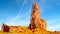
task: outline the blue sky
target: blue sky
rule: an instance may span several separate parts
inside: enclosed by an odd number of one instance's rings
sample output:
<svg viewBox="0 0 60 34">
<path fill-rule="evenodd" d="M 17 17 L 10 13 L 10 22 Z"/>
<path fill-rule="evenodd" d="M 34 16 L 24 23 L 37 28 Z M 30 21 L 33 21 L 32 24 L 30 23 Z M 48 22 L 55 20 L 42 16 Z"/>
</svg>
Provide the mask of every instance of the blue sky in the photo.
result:
<svg viewBox="0 0 60 34">
<path fill-rule="evenodd" d="M 24 26 L 28 26 L 30 22 L 30 16 L 31 18 L 30 14 L 31 16 L 32 5 L 34 1 L 34 0 L 5 0 L 0 0 L 0 30 L 3 22 L 4 23 L 8 25 L 18 26 L 19 25 Z M 45 20 L 46 20 L 47 26 L 47 30 L 56 31 L 60 31 L 60 0 L 35 0 L 36 1 L 38 4 L 40 11 L 40 17 Z"/>
</svg>

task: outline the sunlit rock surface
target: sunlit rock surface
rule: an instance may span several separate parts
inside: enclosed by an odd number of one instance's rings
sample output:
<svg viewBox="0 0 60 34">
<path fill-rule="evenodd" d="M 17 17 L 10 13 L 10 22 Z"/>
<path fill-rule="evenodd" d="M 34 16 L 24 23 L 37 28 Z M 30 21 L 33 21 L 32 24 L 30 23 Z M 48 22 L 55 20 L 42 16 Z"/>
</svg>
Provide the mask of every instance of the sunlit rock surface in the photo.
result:
<svg viewBox="0 0 60 34">
<path fill-rule="evenodd" d="M 39 8 L 37 3 L 35 2 L 34 1 L 32 8 L 32 12 L 30 22 L 29 28 L 32 29 L 39 28 L 46 29 L 46 24 L 45 20 L 41 19 L 40 16 Z"/>
<path fill-rule="evenodd" d="M 30 19 L 30 23 L 28 27 L 22 26 L 11 26 L 4 24 L 2 24 L 2 28 L 0 32 L 0 34 L 60 34 L 60 32 L 58 31 L 53 31 L 55 32 L 47 30 L 46 27 L 46 21 L 45 20 L 40 18 L 40 14 L 38 4 L 35 2 L 34 1 L 32 8 L 31 18 Z"/>
</svg>

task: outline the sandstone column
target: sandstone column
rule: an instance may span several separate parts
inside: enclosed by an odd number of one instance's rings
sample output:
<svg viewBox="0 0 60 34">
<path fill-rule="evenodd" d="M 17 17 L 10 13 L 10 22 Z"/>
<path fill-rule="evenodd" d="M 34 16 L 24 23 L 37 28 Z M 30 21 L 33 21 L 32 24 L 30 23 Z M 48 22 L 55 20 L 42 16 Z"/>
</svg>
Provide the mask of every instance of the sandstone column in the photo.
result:
<svg viewBox="0 0 60 34">
<path fill-rule="evenodd" d="M 32 8 L 32 12 L 30 20 L 30 24 L 29 27 L 30 29 L 41 28 L 45 29 L 46 27 L 46 22 L 42 19 L 40 17 L 39 8 L 37 3 L 35 2 L 34 1 Z"/>
</svg>

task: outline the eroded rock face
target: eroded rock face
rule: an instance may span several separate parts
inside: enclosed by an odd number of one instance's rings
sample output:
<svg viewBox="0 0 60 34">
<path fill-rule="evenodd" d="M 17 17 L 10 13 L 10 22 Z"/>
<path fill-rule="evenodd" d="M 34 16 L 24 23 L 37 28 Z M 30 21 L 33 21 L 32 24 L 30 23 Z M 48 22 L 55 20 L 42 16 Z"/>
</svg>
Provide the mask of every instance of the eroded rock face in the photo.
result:
<svg viewBox="0 0 60 34">
<path fill-rule="evenodd" d="M 41 19 L 42 27 L 44 29 L 46 29 L 46 21 L 43 19 Z"/>
<path fill-rule="evenodd" d="M 0 30 L 0 33 L 3 34 L 5 34 L 4 32 L 6 32 L 6 34 L 16 34 L 18 33 L 14 33 L 17 32 L 19 33 L 17 34 L 60 34 L 60 31 L 51 32 L 51 31 L 46 30 L 46 24 L 45 20 L 41 19 L 40 17 L 39 10 L 38 6 L 36 2 L 33 3 L 31 18 L 30 21 L 29 29 L 28 27 L 16 26 L 9 26 L 5 24 L 2 24 L 2 33 L 1 32 Z M 7 32 L 8 32 L 9 33 L 7 33 Z M 13 33 L 10 33 L 11 32 Z"/>
<path fill-rule="evenodd" d="M 2 32 L 9 32 L 9 26 L 8 26 L 4 24 L 2 26 Z"/>
<path fill-rule="evenodd" d="M 18 26 L 10 26 L 9 31 L 10 32 L 24 32 L 25 31 L 24 27 Z"/>
<path fill-rule="evenodd" d="M 5 24 L 2 24 L 2 32 L 25 32 L 26 28 L 21 26 L 9 26 Z"/>
<path fill-rule="evenodd" d="M 40 16 L 38 4 L 35 2 L 34 1 L 32 8 L 32 12 L 30 22 L 29 28 L 33 30 L 37 28 L 47 29 L 46 28 L 46 24 L 45 20 L 41 19 Z M 8 26 L 4 24 L 2 26 L 2 31 L 5 32 L 23 32 L 25 29 L 23 27 L 17 26 Z M 19 30 L 18 31 L 18 29 L 19 29 Z"/>
<path fill-rule="evenodd" d="M 38 5 L 36 2 L 34 2 L 32 8 L 32 12 L 30 20 L 30 24 L 29 27 L 30 29 L 41 28 L 45 29 L 46 28 L 46 24 L 45 20 L 41 19 L 40 20 L 40 15 Z"/>
</svg>

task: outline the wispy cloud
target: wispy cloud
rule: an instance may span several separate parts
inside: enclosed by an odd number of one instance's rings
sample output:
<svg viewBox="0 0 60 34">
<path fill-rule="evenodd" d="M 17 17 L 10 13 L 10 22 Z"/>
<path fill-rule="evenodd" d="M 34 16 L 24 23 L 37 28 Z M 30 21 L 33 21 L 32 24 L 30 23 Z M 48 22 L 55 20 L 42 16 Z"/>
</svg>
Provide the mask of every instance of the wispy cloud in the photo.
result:
<svg viewBox="0 0 60 34">
<path fill-rule="evenodd" d="M 26 0 L 24 0 L 24 2 L 20 10 L 17 15 L 13 18 L 12 17 L 11 21 L 14 21 L 22 17 L 23 16 L 19 13 L 21 13 L 24 6 L 26 2 Z"/>
<path fill-rule="evenodd" d="M 0 30 L 1 30 L 1 26 L 0 26 Z M 0 20 L 0 22 L 2 21 Z M 0 24 L 1 25 L 1 24 Z"/>
<path fill-rule="evenodd" d="M 47 20 L 47 24 L 48 22 L 50 24 L 55 22 L 60 21 L 59 18 L 60 20 L 60 16 L 56 16 L 58 17 L 55 17 L 51 19 Z"/>
<path fill-rule="evenodd" d="M 22 18 L 23 16 L 19 13 L 22 13 L 22 10 L 26 2 L 26 0 L 24 0 L 23 4 L 19 11 L 17 15 L 9 20 L 7 21 L 9 22 L 5 22 L 10 25 L 16 25 L 14 24 L 18 22 L 18 20 Z M 19 0 L 15 0 L 19 3 L 21 1 Z M 17 22 L 16 22 L 16 21 L 17 21 Z"/>
<path fill-rule="evenodd" d="M 55 31 L 60 31 L 59 28 L 60 30 L 60 24 L 58 24 L 54 26 L 50 26 L 46 29 L 48 30 Z"/>
<path fill-rule="evenodd" d="M 55 18 L 50 20 L 51 21 L 47 21 L 47 30 L 55 31 L 59 31 L 60 29 L 59 30 L 60 26 L 60 22 L 59 18 L 60 16 L 56 17 Z M 55 25 L 54 26 L 54 24 L 55 24 Z M 49 27 L 49 25 L 50 25 L 50 26 Z"/>
<path fill-rule="evenodd" d="M 23 25 L 28 26 L 28 25 L 30 21 L 29 18 L 30 20 L 30 16 L 27 17 L 27 16 L 30 12 L 32 10 L 30 10 L 25 14 L 27 15 L 21 16 L 23 15 L 19 16 L 13 17 L 15 18 L 10 20 L 6 23 L 9 25 Z M 24 19 L 22 21 L 21 18 L 24 17 Z"/>
<path fill-rule="evenodd" d="M 24 0 L 24 2 L 20 10 L 17 15 L 17 16 L 21 14 L 19 13 L 21 13 L 24 6 L 26 2 L 26 0 Z"/>
<path fill-rule="evenodd" d="M 17 4 L 20 4 L 18 3 L 22 0 L 16 0 Z"/>
</svg>

